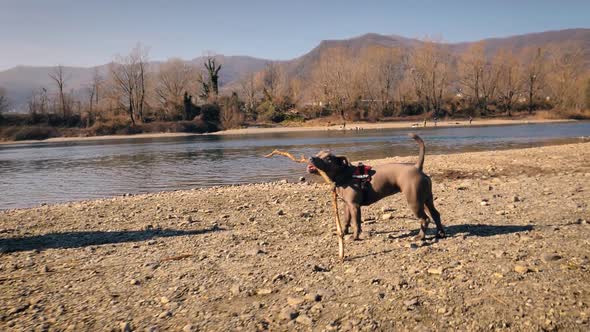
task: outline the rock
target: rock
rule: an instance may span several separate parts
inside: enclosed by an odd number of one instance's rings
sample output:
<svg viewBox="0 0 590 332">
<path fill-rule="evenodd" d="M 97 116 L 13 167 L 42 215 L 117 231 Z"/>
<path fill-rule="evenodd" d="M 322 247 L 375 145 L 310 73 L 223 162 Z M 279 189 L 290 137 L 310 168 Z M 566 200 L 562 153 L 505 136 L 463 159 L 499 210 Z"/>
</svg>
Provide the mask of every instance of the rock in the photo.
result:
<svg viewBox="0 0 590 332">
<path fill-rule="evenodd" d="M 242 290 L 240 285 L 238 284 L 234 284 L 230 289 L 231 294 L 235 296 L 239 295 L 241 291 Z"/>
<path fill-rule="evenodd" d="M 322 300 L 322 296 L 320 294 L 314 293 L 309 293 L 304 296 L 304 297 L 306 300 L 314 302 L 318 302 Z"/>
<path fill-rule="evenodd" d="M 404 305 L 407 307 L 417 306 L 419 305 L 419 301 L 418 298 L 412 298 L 412 299 L 404 301 Z"/>
<path fill-rule="evenodd" d="M 303 325 L 310 326 L 314 323 L 313 322 L 311 318 L 309 316 L 305 315 L 300 315 L 296 318 L 296 322 Z"/>
<path fill-rule="evenodd" d="M 192 217 L 193 216 L 188 215 L 190 216 L 185 217 L 185 220 L 183 220 L 187 223 L 193 223 L 194 221 Z"/>
<path fill-rule="evenodd" d="M 388 220 L 393 218 L 393 215 L 390 213 L 385 213 L 387 214 L 383 214 L 381 217 L 382 220 Z"/>
<path fill-rule="evenodd" d="M 312 269 L 313 272 L 330 272 L 330 269 L 320 265 L 314 265 Z"/>
<path fill-rule="evenodd" d="M 278 182 L 282 184 L 287 184 L 288 182 L 288 180 L 287 179 L 283 179 Z"/>
<path fill-rule="evenodd" d="M 522 199 L 518 196 L 513 196 L 512 199 L 513 202 L 520 202 L 521 200 Z"/>
<path fill-rule="evenodd" d="M 256 294 L 261 295 L 268 295 L 272 293 L 273 292 L 272 289 L 268 288 L 261 288 L 256 291 Z"/>
<path fill-rule="evenodd" d="M 525 274 L 530 271 L 528 267 L 521 265 L 515 265 L 514 267 L 514 271 L 520 274 Z"/>
<path fill-rule="evenodd" d="M 285 320 L 290 321 L 298 317 L 299 316 L 299 312 L 289 307 L 286 307 L 288 308 L 284 308 L 279 314 L 279 318 L 282 320 Z"/>
<path fill-rule="evenodd" d="M 288 297 L 287 299 L 287 303 L 291 306 L 296 307 L 300 305 L 305 302 L 305 299 L 301 297 Z"/>
<path fill-rule="evenodd" d="M 482 200 L 480 203 L 481 206 L 489 206 L 489 202 L 486 200 Z"/>
<path fill-rule="evenodd" d="M 305 182 L 306 181 L 305 177 L 301 176 L 300 178 L 299 176 L 299 182 Z"/>
<path fill-rule="evenodd" d="M 491 252 L 496 258 L 500 258 L 506 254 L 503 250 L 494 250 Z"/>
<path fill-rule="evenodd" d="M 191 332 L 196 331 L 196 329 L 192 324 L 188 324 L 184 326 L 182 330 L 184 332 Z"/>
<path fill-rule="evenodd" d="M 439 267 L 435 268 L 429 268 L 427 271 L 429 274 L 440 275 L 443 273 L 443 269 L 442 267 Z"/>
<path fill-rule="evenodd" d="M 248 218 L 249 223 L 250 222 L 254 222 L 256 218 L 253 216 L 252 216 Z"/>
<path fill-rule="evenodd" d="M 129 285 L 139 285 L 140 282 L 136 279 L 131 279 L 129 283 L 131 284 Z"/>
<path fill-rule="evenodd" d="M 496 211 L 495 214 L 501 216 L 501 215 L 505 215 L 507 213 L 503 210 L 499 210 L 501 211 Z"/>
<path fill-rule="evenodd" d="M 132 330 L 131 326 L 129 322 L 121 322 L 119 325 L 121 332 L 131 332 Z"/>
<path fill-rule="evenodd" d="M 388 212 L 392 212 L 396 210 L 393 208 L 386 207 L 382 207 L 381 210 L 381 212 L 385 213 Z"/>
<path fill-rule="evenodd" d="M 562 258 L 560 255 L 553 253 L 545 253 L 541 255 L 541 258 L 544 262 L 549 263 L 547 262 L 552 262 L 560 260 Z"/>
<path fill-rule="evenodd" d="M 167 310 L 163 312 L 158 315 L 158 318 L 162 319 L 165 318 L 172 316 L 172 313 L 169 311 Z"/>
<path fill-rule="evenodd" d="M 164 304 L 168 304 L 170 301 L 167 297 L 163 296 L 164 297 L 160 297 L 160 303 Z"/>
<path fill-rule="evenodd" d="M 465 182 L 464 182 L 460 184 L 455 188 L 458 190 L 467 190 L 469 188 L 469 184 Z"/>
<path fill-rule="evenodd" d="M 281 216 L 285 215 L 285 212 L 281 209 L 282 210 L 278 210 L 277 215 Z"/>
</svg>

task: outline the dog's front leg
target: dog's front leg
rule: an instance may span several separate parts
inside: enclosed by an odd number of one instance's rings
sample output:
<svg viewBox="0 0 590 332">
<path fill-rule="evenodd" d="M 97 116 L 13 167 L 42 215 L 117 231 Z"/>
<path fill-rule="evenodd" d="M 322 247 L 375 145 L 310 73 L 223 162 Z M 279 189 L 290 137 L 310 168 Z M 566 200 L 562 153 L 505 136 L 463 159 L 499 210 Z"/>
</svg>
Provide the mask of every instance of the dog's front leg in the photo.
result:
<svg viewBox="0 0 590 332">
<path fill-rule="evenodd" d="M 361 209 L 360 205 L 354 204 L 349 204 L 348 208 L 350 212 L 350 216 L 353 224 L 353 240 L 360 240 L 361 226 Z"/>
<path fill-rule="evenodd" d="M 349 206 L 347 205 L 349 204 L 345 204 L 343 205 L 344 213 L 344 217 L 342 221 L 342 229 L 344 234 L 350 234 L 351 215 Z"/>
</svg>

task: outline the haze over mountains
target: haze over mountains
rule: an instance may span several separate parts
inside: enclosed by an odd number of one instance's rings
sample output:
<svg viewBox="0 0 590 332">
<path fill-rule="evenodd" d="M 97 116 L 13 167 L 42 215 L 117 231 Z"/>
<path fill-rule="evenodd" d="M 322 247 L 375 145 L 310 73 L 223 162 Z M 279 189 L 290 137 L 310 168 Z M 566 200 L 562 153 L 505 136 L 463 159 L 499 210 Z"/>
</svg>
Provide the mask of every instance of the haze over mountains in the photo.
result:
<svg viewBox="0 0 590 332">
<path fill-rule="evenodd" d="M 319 60 L 322 53 L 329 48 L 338 47 L 347 48 L 353 55 L 368 46 L 377 45 L 388 47 L 397 47 L 408 50 L 421 44 L 421 40 L 392 35 L 369 34 L 342 40 L 325 40 L 309 52 L 295 59 L 280 62 L 289 77 L 309 78 L 312 70 Z M 557 48 L 574 45 L 582 48 L 585 55 L 586 62 L 590 67 L 590 29 L 581 28 L 525 34 L 510 37 L 485 39 L 485 50 L 488 55 L 493 55 L 501 48 L 509 50 L 516 54 L 526 47 L 553 47 Z M 13 110 L 25 110 L 26 103 L 32 91 L 43 87 L 53 91 L 53 83 L 49 76 L 55 67 L 40 67 L 18 66 L 13 68 L 0 72 L 0 84 L 6 91 Z M 223 64 L 220 75 L 222 85 L 233 87 L 238 80 L 248 74 L 262 70 L 269 60 L 245 56 L 233 56 L 217 55 L 217 60 Z M 83 68 L 79 67 L 64 67 L 68 78 L 66 90 L 79 94 L 90 81 L 96 67 L 106 78 L 108 69 L 108 63 L 94 67 Z M 447 44 L 453 55 L 459 55 L 475 42 Z M 188 61 L 201 66 L 204 61 L 204 57 L 198 57 Z M 162 62 L 152 61 L 152 65 L 156 67 Z"/>
</svg>

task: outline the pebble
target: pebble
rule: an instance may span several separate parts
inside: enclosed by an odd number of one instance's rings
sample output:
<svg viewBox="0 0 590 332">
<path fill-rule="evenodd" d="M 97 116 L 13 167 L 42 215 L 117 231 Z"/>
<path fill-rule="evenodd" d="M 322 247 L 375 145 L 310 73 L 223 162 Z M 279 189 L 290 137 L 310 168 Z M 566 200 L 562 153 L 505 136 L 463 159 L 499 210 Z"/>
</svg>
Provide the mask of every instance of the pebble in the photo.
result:
<svg viewBox="0 0 590 332">
<path fill-rule="evenodd" d="M 287 299 L 287 303 L 291 306 L 297 307 L 305 302 L 305 299 L 301 297 L 288 297 Z"/>
<path fill-rule="evenodd" d="M 192 324 L 188 324 L 184 326 L 182 330 L 184 332 L 191 332 L 196 331 L 196 329 Z"/>
<path fill-rule="evenodd" d="M 530 271 L 528 267 L 521 265 L 515 265 L 514 267 L 514 271 L 520 274 L 525 274 Z"/>
<path fill-rule="evenodd" d="M 486 200 L 482 200 L 480 203 L 481 206 L 489 206 L 489 202 Z"/>
<path fill-rule="evenodd" d="M 230 289 L 231 294 L 235 296 L 240 294 L 241 290 L 241 286 L 238 284 L 234 284 Z"/>
<path fill-rule="evenodd" d="M 562 258 L 560 255 L 553 253 L 544 253 L 543 255 L 542 253 L 541 259 L 545 262 L 552 262 L 560 260 Z"/>
<path fill-rule="evenodd" d="M 277 214 L 280 216 L 286 215 L 285 214 L 285 212 L 281 209 L 282 210 L 278 210 Z"/>
<path fill-rule="evenodd" d="M 129 322 L 121 322 L 119 326 L 121 331 L 122 332 L 131 332 L 132 330 L 131 326 Z"/>
<path fill-rule="evenodd" d="M 304 296 L 304 297 L 306 300 L 314 302 L 318 302 L 322 300 L 322 298 L 320 294 L 314 293 L 309 293 Z"/>
<path fill-rule="evenodd" d="M 268 288 L 261 288 L 256 291 L 256 294 L 261 295 L 268 295 L 272 293 L 273 292 L 272 289 Z"/>
<path fill-rule="evenodd" d="M 299 316 L 299 312 L 289 307 L 286 307 L 288 308 L 284 308 L 279 314 L 279 318 L 282 320 L 285 320 L 290 321 L 298 317 Z"/>
<path fill-rule="evenodd" d="M 158 318 L 162 319 L 165 318 L 172 316 L 172 314 L 169 310 L 163 312 L 158 315 Z"/>
<path fill-rule="evenodd" d="M 407 307 L 415 306 L 419 305 L 419 301 L 418 298 L 412 298 L 412 299 L 404 301 L 404 305 Z"/>
<path fill-rule="evenodd" d="M 381 217 L 382 220 L 388 220 L 393 218 L 393 215 L 390 213 L 385 213 L 387 214 L 383 214 Z"/>
<path fill-rule="evenodd" d="M 443 269 L 442 267 L 439 267 L 435 268 L 429 268 L 427 271 L 429 274 L 440 275 L 443 273 Z"/>
<path fill-rule="evenodd" d="M 313 323 L 312 319 L 309 316 L 305 315 L 299 315 L 298 317 L 297 315 L 296 321 L 297 323 L 308 326 L 311 326 Z"/>
<path fill-rule="evenodd" d="M 131 279 L 129 283 L 132 285 L 139 285 L 140 282 L 136 279 Z"/>
</svg>

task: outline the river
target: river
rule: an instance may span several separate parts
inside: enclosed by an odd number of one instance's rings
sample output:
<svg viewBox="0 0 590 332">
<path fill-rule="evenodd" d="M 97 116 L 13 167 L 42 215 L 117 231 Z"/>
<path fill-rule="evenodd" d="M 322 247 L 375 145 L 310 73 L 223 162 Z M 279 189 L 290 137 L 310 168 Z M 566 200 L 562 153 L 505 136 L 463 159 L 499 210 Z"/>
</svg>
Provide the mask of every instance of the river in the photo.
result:
<svg viewBox="0 0 590 332">
<path fill-rule="evenodd" d="M 176 190 L 207 186 L 263 182 L 282 179 L 297 180 L 299 176 L 305 176 L 304 167 L 282 158 L 265 159 L 261 156 L 276 148 L 309 156 L 323 149 L 329 149 L 352 160 L 365 160 L 396 156 L 417 155 L 417 144 L 405 135 L 411 130 L 397 129 L 380 130 L 300 132 L 242 135 L 213 135 L 89 141 L 80 141 L 0 145 L 0 209 L 31 207 L 44 203 L 55 203 L 113 196 L 128 193 L 141 193 Z M 428 154 L 438 154 L 505 149 L 569 143 L 584 141 L 581 137 L 590 135 L 590 122 L 538 124 L 478 127 L 430 128 L 416 130 L 425 140 Z"/>
</svg>

